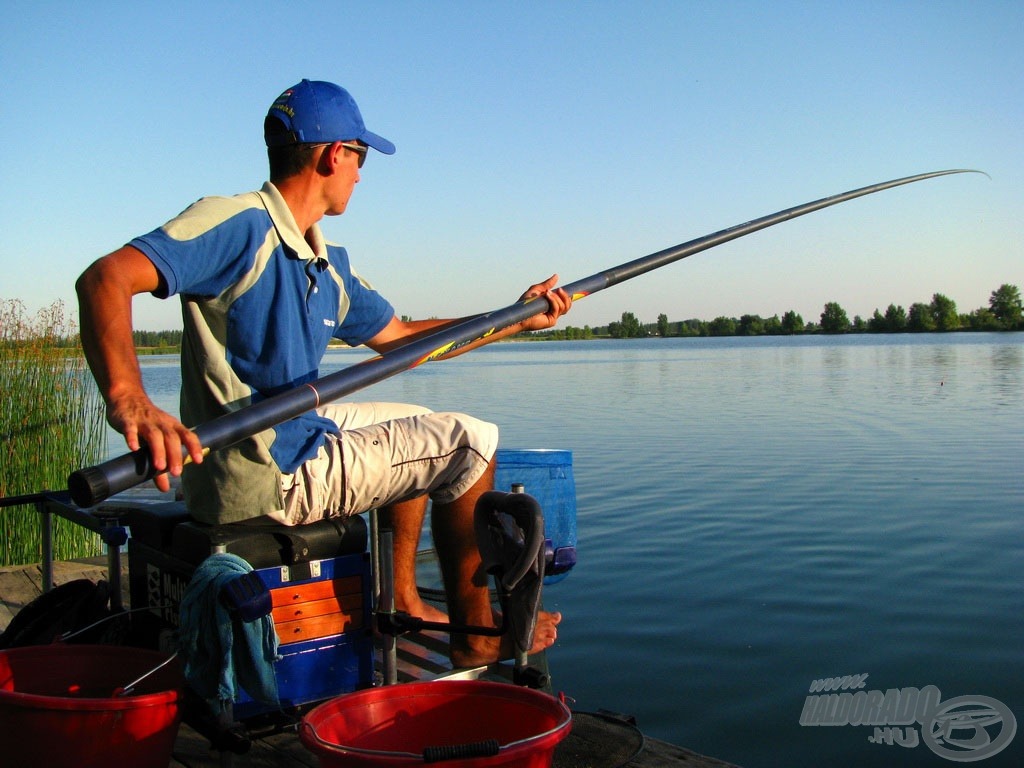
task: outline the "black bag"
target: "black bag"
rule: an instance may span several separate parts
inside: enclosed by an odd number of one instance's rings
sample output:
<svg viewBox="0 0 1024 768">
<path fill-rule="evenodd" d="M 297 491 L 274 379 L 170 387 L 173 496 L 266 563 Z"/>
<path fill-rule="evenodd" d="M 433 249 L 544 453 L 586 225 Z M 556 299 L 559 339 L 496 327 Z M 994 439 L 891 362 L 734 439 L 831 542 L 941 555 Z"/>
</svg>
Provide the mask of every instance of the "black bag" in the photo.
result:
<svg viewBox="0 0 1024 768">
<path fill-rule="evenodd" d="M 112 633 L 116 633 L 119 622 L 104 621 L 94 627 L 89 626 L 113 615 L 108 607 L 110 591 L 107 581 L 93 582 L 84 578 L 64 583 L 43 594 L 28 604 L 14 616 L 7 628 L 0 636 L 0 649 L 49 644 L 60 640 L 64 634 L 82 632 L 68 638 L 68 642 L 79 643 L 109 642 Z"/>
</svg>

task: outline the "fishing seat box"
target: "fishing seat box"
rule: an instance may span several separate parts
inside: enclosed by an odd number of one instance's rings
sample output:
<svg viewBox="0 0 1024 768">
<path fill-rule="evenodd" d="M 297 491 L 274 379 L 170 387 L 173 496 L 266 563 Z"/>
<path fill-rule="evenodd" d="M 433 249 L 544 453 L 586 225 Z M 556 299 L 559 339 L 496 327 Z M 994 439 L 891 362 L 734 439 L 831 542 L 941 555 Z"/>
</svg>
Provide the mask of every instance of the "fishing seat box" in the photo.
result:
<svg viewBox="0 0 1024 768">
<path fill-rule="evenodd" d="M 324 520 L 309 525 L 292 527 L 251 522 L 214 526 L 194 522 L 181 502 L 136 505 L 124 512 L 131 534 L 128 544 L 130 607 L 150 609 L 133 615 L 133 623 L 146 643 L 158 647 L 163 637 L 177 628 L 181 599 L 196 567 L 214 552 L 229 552 L 247 561 L 269 590 L 281 657 L 274 665 L 282 707 L 304 705 L 370 686 L 373 680 L 373 643 L 371 619 L 371 583 L 365 519 L 360 516 Z M 252 700 L 245 691 L 237 691 L 233 714 L 238 721 L 277 709 Z"/>
</svg>

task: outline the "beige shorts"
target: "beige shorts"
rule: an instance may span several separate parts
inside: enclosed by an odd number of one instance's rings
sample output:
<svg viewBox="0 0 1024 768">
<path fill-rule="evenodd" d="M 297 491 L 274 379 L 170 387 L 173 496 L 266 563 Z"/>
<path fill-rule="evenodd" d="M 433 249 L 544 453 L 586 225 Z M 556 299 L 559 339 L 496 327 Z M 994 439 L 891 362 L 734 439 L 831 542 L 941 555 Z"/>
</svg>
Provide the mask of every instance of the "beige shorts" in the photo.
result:
<svg viewBox="0 0 1024 768">
<path fill-rule="evenodd" d="M 339 434 L 329 436 L 316 457 L 306 462 L 293 474 L 282 475 L 285 508 L 280 513 L 267 515 L 278 522 L 291 525 L 310 523 L 325 517 L 347 516 L 426 494 L 436 503 L 449 503 L 466 492 L 483 474 L 497 447 L 498 431 L 495 425 L 458 413 L 434 413 L 422 407 L 401 404 L 369 402 L 328 405 L 317 409 L 317 413 L 338 423 Z"/>
</svg>

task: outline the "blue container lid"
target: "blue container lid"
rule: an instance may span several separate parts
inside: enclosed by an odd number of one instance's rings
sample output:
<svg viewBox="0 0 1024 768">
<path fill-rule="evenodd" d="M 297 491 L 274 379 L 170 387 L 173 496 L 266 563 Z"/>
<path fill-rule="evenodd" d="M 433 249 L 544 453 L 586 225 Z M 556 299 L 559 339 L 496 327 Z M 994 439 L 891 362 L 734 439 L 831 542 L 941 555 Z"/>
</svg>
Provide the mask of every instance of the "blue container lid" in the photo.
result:
<svg viewBox="0 0 1024 768">
<path fill-rule="evenodd" d="M 553 466 L 571 464 L 572 452 L 568 450 L 554 449 L 503 449 L 499 448 L 496 452 L 497 461 L 499 465 L 546 466 Z"/>
</svg>

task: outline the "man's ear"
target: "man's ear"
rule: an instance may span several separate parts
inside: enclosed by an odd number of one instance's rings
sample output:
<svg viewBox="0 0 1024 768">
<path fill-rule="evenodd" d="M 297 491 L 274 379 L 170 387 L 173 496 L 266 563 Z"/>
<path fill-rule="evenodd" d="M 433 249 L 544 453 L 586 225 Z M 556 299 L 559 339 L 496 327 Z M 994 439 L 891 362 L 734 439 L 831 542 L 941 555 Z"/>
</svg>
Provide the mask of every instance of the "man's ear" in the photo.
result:
<svg viewBox="0 0 1024 768">
<path fill-rule="evenodd" d="M 340 142 L 336 142 L 326 147 L 325 147 L 318 157 L 316 167 L 317 172 L 321 175 L 325 176 L 329 176 L 335 173 L 338 161 L 337 154 L 345 152 Z"/>
</svg>

